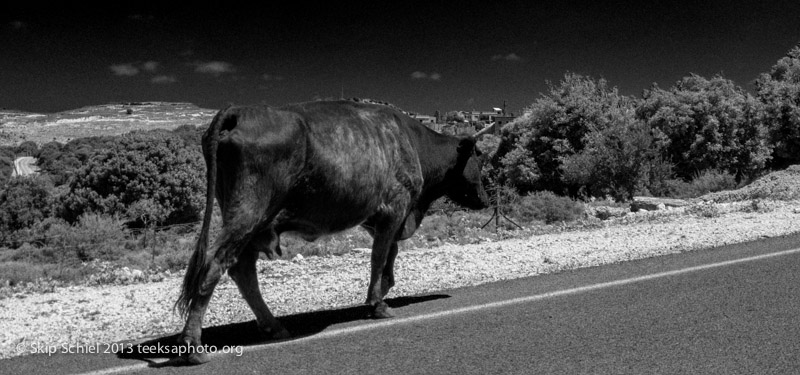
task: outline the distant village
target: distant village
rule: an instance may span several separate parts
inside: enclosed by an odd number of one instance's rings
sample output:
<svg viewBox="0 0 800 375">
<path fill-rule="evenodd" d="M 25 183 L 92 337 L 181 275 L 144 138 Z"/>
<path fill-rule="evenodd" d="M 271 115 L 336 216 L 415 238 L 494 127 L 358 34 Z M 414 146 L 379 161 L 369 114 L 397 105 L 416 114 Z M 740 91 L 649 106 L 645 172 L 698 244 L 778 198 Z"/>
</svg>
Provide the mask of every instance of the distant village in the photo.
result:
<svg viewBox="0 0 800 375">
<path fill-rule="evenodd" d="M 405 111 L 388 102 L 363 98 L 353 98 L 349 100 L 360 102 L 365 102 L 389 106 L 399 110 L 418 120 L 424 125 L 438 132 L 452 135 L 471 134 L 482 129 L 486 126 L 492 123 L 498 123 L 496 129 L 502 128 L 502 126 L 516 118 L 515 114 L 507 112 L 504 108 L 494 108 L 490 111 L 468 110 L 470 111 L 452 111 L 448 112 L 443 115 L 438 111 L 432 116 Z"/>
<path fill-rule="evenodd" d="M 411 113 L 409 115 L 435 131 L 442 133 L 457 135 L 462 134 L 469 134 L 482 129 L 489 124 L 495 123 L 499 126 L 494 129 L 499 129 L 505 124 L 517 117 L 512 113 L 507 113 L 501 108 L 495 108 L 490 111 L 480 111 L 476 110 L 464 111 L 454 111 L 448 112 L 443 116 L 437 112 L 434 116 Z"/>
</svg>

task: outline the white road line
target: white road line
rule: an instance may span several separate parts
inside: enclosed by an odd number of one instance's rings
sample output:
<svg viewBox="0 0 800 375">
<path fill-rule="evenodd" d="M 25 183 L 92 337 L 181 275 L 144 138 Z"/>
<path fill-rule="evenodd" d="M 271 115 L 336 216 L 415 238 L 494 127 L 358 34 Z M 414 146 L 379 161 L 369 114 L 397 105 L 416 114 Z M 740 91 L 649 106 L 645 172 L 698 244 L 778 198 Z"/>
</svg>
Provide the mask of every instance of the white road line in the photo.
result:
<svg viewBox="0 0 800 375">
<path fill-rule="evenodd" d="M 244 348 L 244 352 L 253 352 L 268 349 L 278 348 L 310 341 L 351 334 L 369 330 L 430 320 L 455 315 L 538 301 L 556 297 L 565 296 L 636 283 L 694 272 L 783 256 L 800 253 L 800 248 L 777 252 L 685 268 L 590 285 L 506 300 L 420 315 L 402 318 L 395 318 L 357 326 L 330 330 L 304 337 L 277 342 L 248 346 Z M 139 370 L 149 367 L 145 362 L 133 365 L 115 367 L 91 372 L 81 373 L 83 375 L 98 375 L 115 374 Z M 209 355 L 210 358 L 233 355 L 231 354 L 214 353 Z"/>
</svg>

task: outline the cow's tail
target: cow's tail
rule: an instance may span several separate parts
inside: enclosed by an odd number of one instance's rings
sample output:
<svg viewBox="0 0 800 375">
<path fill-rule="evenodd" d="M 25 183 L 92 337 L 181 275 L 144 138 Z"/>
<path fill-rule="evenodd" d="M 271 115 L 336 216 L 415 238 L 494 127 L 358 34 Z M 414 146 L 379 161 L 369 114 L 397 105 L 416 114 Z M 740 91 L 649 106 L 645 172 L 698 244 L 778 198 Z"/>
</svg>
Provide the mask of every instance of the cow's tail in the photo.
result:
<svg viewBox="0 0 800 375">
<path fill-rule="evenodd" d="M 180 295 L 173 308 L 178 310 L 182 318 L 187 315 L 192 304 L 200 295 L 200 289 L 208 271 L 208 266 L 206 262 L 206 257 L 210 224 L 213 210 L 216 191 L 217 169 L 217 151 L 222 124 L 228 119 L 227 108 L 217 113 L 203 137 L 202 146 L 207 168 L 207 182 L 206 205 L 201 230 L 194 251 L 188 264 Z"/>
</svg>

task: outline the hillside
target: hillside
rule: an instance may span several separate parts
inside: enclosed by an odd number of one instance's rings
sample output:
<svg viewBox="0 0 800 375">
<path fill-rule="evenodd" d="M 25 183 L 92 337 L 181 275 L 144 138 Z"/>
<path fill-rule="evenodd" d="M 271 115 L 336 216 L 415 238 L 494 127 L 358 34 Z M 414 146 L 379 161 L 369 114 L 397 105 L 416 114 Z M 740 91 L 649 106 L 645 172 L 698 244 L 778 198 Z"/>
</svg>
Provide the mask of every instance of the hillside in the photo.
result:
<svg viewBox="0 0 800 375">
<path fill-rule="evenodd" d="M 196 125 L 204 125 L 210 122 L 217 110 L 200 108 L 190 103 L 150 102 L 127 102 L 92 106 L 49 114 L 45 114 L 6 110 L 0 110 L 0 145 L 12 145 L 27 141 L 32 141 L 41 144 L 53 141 L 65 142 L 75 138 L 92 136 L 117 135 L 136 130 L 142 130 L 159 128 L 172 129 L 185 124 Z"/>
</svg>

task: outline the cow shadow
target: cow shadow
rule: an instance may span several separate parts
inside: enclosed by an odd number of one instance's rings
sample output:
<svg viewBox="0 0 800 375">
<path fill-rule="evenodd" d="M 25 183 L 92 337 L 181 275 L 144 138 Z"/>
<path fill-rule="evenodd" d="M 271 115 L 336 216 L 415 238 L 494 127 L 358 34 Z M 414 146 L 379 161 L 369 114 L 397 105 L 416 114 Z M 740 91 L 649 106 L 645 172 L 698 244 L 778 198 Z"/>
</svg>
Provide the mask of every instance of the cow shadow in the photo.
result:
<svg viewBox="0 0 800 375">
<path fill-rule="evenodd" d="M 219 348 L 226 347 L 260 345 L 294 340 L 313 335 L 321 332 L 328 327 L 333 325 L 361 320 L 370 320 L 369 316 L 370 310 L 365 304 L 337 309 L 315 311 L 284 316 L 277 318 L 291 334 L 291 338 L 279 340 L 265 339 L 260 336 L 255 320 L 203 328 L 202 336 L 203 345 Z M 116 353 L 118 358 L 140 360 L 148 362 L 151 367 L 175 366 L 184 364 L 173 354 L 177 345 L 178 333 L 137 343 L 131 347 L 126 347 L 124 351 Z M 392 308 L 398 308 L 414 304 L 451 297 L 443 294 L 420 296 L 405 296 L 386 299 L 385 302 Z M 156 362 L 155 359 L 169 359 L 165 362 Z M 154 352 L 153 348 L 161 348 L 160 352 Z"/>
</svg>

